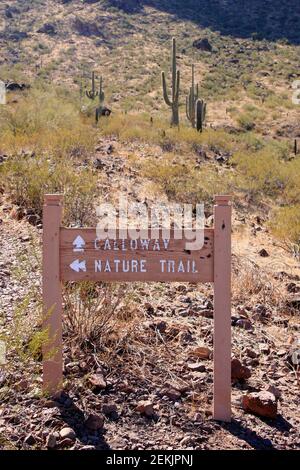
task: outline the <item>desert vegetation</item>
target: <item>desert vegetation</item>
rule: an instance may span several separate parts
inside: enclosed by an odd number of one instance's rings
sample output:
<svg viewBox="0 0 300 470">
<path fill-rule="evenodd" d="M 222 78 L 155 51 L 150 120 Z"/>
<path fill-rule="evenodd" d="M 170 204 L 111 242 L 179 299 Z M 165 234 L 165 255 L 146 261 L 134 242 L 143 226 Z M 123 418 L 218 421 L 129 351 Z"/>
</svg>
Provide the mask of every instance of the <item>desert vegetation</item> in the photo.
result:
<svg viewBox="0 0 300 470">
<path fill-rule="evenodd" d="M 7 86 L 7 103 L 0 106 L 0 221 L 2 258 L 0 262 L 0 338 L 7 346 L 7 363 L 0 370 L 0 449 L 43 448 L 104 449 L 201 448 L 297 448 L 299 365 L 298 358 L 299 320 L 300 202 L 299 106 L 292 101 L 292 83 L 299 75 L 299 45 L 293 27 L 278 32 L 276 15 L 256 32 L 223 11 L 224 24 L 213 7 L 211 18 L 205 1 L 195 13 L 194 3 L 145 1 L 51 2 L 36 0 L 28 5 L 18 0 L 5 2 L 5 29 L 0 28 L 0 78 Z M 71 227 L 93 226 L 96 222 L 95 206 L 101 202 L 115 202 L 119 195 L 126 195 L 130 201 L 195 203 L 204 201 L 207 226 L 212 226 L 212 207 L 215 194 L 231 194 L 233 203 L 232 311 L 233 353 L 233 383 L 234 423 L 222 427 L 211 420 L 212 381 L 212 289 L 210 285 L 170 284 L 142 284 L 68 283 L 64 289 L 64 394 L 54 399 L 41 393 L 41 349 L 46 336 L 41 327 L 41 245 L 43 200 L 46 193 L 64 193 L 64 225 Z M 243 394 L 262 391 L 272 395 L 280 414 L 269 421 L 247 413 L 240 404 Z M 259 3 L 249 21 L 266 12 Z M 71 427 L 74 434 L 62 431 Z"/>
</svg>

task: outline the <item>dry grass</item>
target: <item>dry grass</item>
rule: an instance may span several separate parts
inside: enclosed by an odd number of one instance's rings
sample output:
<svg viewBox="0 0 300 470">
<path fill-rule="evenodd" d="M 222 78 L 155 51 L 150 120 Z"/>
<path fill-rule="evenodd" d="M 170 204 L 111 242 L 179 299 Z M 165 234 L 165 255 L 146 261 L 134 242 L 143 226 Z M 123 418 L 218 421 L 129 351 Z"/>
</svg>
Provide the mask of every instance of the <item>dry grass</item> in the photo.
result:
<svg viewBox="0 0 300 470">
<path fill-rule="evenodd" d="M 284 303 L 286 295 L 281 281 L 274 278 L 274 270 L 275 266 L 270 266 L 270 270 L 260 267 L 253 261 L 244 257 L 243 258 L 235 256 L 233 264 L 233 286 L 232 291 L 234 303 L 247 306 L 252 307 L 258 304 L 264 305 L 267 309 L 273 313 L 280 310 Z"/>
</svg>

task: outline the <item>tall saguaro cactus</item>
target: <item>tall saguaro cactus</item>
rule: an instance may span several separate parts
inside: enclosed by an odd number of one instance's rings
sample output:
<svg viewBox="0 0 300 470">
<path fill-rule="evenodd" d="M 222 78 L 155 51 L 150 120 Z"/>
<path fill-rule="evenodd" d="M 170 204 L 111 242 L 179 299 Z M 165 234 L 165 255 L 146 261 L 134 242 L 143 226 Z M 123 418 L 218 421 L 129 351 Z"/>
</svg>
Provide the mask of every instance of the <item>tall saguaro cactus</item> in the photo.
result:
<svg viewBox="0 0 300 470">
<path fill-rule="evenodd" d="M 186 98 L 186 112 L 187 118 L 191 123 L 193 128 L 195 128 L 196 124 L 196 103 L 198 99 L 199 95 L 199 87 L 198 82 L 195 87 L 194 70 L 194 65 L 192 65 L 192 84 L 188 95 Z"/>
<path fill-rule="evenodd" d="M 95 73 L 93 70 L 92 75 L 92 89 L 88 91 L 87 89 L 86 94 L 86 95 L 89 99 L 94 100 L 98 95 L 98 91 L 96 91 L 95 84 Z"/>
<path fill-rule="evenodd" d="M 180 80 L 180 72 L 177 68 L 176 57 L 176 40 L 174 37 L 172 40 L 172 98 L 170 99 L 168 95 L 166 80 L 165 72 L 162 72 L 162 84 L 164 101 L 172 109 L 171 124 L 173 126 L 179 126 L 179 102 Z"/>
<path fill-rule="evenodd" d="M 202 132 L 206 116 L 206 103 L 204 100 L 198 99 L 197 99 L 195 107 L 196 121 L 196 125 L 197 131 Z"/>
</svg>

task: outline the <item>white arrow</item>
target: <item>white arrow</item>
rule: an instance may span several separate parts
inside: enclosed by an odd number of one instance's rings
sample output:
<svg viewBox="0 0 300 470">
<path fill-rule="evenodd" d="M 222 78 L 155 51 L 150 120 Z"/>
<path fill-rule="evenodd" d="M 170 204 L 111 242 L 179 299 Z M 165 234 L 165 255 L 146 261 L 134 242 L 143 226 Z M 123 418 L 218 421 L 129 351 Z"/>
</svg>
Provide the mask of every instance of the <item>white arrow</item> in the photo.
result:
<svg viewBox="0 0 300 470">
<path fill-rule="evenodd" d="M 80 261 L 77 259 L 70 264 L 70 268 L 75 271 L 78 272 L 81 270 L 81 271 L 86 272 L 86 261 Z"/>
<path fill-rule="evenodd" d="M 80 236 L 78 235 L 74 241 L 73 242 L 73 251 L 76 252 L 82 252 L 84 251 L 85 243 L 84 239 Z"/>
</svg>

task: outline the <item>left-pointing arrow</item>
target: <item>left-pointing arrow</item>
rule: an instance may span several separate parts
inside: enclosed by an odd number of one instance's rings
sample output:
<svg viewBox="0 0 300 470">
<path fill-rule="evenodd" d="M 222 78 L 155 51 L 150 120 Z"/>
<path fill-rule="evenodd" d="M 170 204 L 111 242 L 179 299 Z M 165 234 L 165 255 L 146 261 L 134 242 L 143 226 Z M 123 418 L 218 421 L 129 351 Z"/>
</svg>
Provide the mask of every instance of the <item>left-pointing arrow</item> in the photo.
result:
<svg viewBox="0 0 300 470">
<path fill-rule="evenodd" d="M 70 268 L 75 271 L 78 272 L 82 271 L 85 272 L 86 272 L 86 261 L 80 261 L 77 259 L 70 264 Z"/>
</svg>

